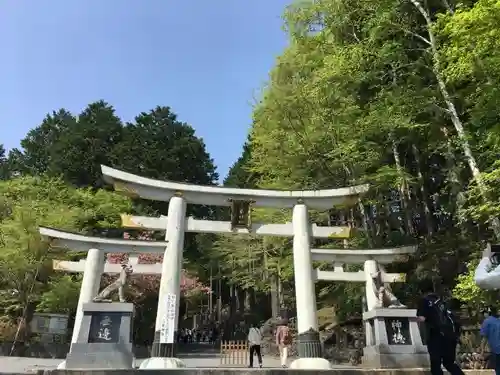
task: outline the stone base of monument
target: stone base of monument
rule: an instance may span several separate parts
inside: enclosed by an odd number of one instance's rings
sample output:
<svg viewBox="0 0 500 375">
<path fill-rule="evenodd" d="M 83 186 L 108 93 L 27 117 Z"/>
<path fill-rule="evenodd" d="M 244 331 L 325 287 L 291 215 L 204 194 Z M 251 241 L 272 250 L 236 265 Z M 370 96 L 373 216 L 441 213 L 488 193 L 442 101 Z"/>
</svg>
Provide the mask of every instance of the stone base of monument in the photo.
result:
<svg viewBox="0 0 500 375">
<path fill-rule="evenodd" d="M 169 357 L 171 358 L 165 357 L 152 357 L 147 359 L 142 362 L 139 368 L 141 369 L 154 370 L 169 369 L 184 368 L 186 367 L 183 361 L 177 358 Z"/>
<path fill-rule="evenodd" d="M 176 343 L 161 343 L 161 331 L 156 331 L 154 337 L 153 343 L 151 351 L 151 357 L 142 362 L 139 369 L 146 369 L 150 370 L 155 369 L 157 370 L 162 369 L 168 369 L 183 368 L 187 366 L 183 363 L 180 359 L 176 358 Z M 176 337 L 176 333 L 174 332 L 170 340 L 174 341 L 173 338 Z"/>
<path fill-rule="evenodd" d="M 427 368 L 430 366 L 427 349 L 422 341 L 416 315 L 416 310 L 412 309 L 380 308 L 365 312 L 363 315 L 363 319 L 365 327 L 366 343 L 366 347 L 364 348 L 362 362 L 364 367 L 377 368 Z"/>
<path fill-rule="evenodd" d="M 64 365 L 65 369 L 130 369 L 134 368 L 134 358 L 132 348 L 132 341 L 134 305 L 129 303 L 87 303 L 83 305 L 83 316 L 78 337 L 76 342 L 72 343 Z"/>
<path fill-rule="evenodd" d="M 290 364 L 290 369 L 311 370 L 328 370 L 332 369 L 332 365 L 327 359 L 323 358 L 299 358 L 295 360 Z"/>
<path fill-rule="evenodd" d="M 291 369 L 300 369 L 323 370 L 332 368 L 330 362 L 322 357 L 323 349 L 320 339 L 319 332 L 310 329 L 310 330 L 297 334 L 297 345 L 298 353 L 300 358 L 293 361 L 290 366 Z"/>
</svg>

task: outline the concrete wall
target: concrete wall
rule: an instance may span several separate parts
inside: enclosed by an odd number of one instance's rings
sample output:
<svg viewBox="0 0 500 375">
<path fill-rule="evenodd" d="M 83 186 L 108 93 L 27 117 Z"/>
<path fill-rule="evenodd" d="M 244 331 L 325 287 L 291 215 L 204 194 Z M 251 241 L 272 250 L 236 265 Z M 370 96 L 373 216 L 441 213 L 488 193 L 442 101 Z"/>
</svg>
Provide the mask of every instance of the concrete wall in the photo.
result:
<svg viewBox="0 0 500 375">
<path fill-rule="evenodd" d="M 22 343 L 17 343 L 14 351 L 12 356 L 19 357 L 44 358 L 65 358 L 67 353 L 69 349 L 69 344 L 47 343 L 42 343 L 37 342 L 33 343 L 26 344 Z M 10 356 L 10 352 L 12 347 L 12 342 L 2 342 L 0 345 L 0 356 Z"/>
</svg>

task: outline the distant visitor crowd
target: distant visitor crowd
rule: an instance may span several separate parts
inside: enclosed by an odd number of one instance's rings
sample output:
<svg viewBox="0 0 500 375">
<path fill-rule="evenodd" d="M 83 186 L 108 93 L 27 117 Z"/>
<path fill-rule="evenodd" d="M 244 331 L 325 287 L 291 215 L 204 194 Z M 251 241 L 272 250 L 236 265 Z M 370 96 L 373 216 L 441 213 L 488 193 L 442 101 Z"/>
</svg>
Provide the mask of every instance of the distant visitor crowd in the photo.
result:
<svg viewBox="0 0 500 375">
<path fill-rule="evenodd" d="M 219 333 L 218 329 L 214 327 L 215 328 L 201 330 L 195 329 L 187 329 L 183 328 L 178 331 L 177 336 L 177 343 L 209 343 L 211 344 L 216 342 L 219 337 Z"/>
</svg>

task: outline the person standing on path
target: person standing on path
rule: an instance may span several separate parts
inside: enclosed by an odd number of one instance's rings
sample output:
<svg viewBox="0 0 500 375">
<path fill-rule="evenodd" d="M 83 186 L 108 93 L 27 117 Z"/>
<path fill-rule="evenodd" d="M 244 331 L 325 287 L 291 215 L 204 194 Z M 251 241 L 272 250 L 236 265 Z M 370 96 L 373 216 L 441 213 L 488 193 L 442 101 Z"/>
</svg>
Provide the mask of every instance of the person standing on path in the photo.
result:
<svg viewBox="0 0 500 375">
<path fill-rule="evenodd" d="M 250 359 L 249 363 L 249 367 L 252 368 L 253 364 L 254 354 L 256 354 L 259 362 L 259 367 L 262 368 L 261 342 L 262 338 L 261 330 L 256 325 L 252 323 L 248 333 L 249 351 Z"/>
<path fill-rule="evenodd" d="M 489 311 L 489 315 L 483 322 L 481 327 L 480 334 L 487 339 L 490 349 L 491 353 L 493 354 L 495 366 L 495 371 L 496 375 L 500 375 L 500 320 L 498 317 L 498 313 L 496 307 L 490 307 Z"/>
<path fill-rule="evenodd" d="M 431 370 L 431 375 L 443 375 L 442 364 L 451 375 L 465 375 L 456 362 L 456 349 L 459 339 L 460 331 L 460 327 L 455 317 L 440 296 L 435 293 L 432 281 L 426 280 L 423 290 L 425 294 L 420 303 L 417 312 L 417 319 L 421 322 L 425 323 L 427 343 L 427 348 L 429 353 Z"/>
<path fill-rule="evenodd" d="M 278 346 L 279 350 L 281 365 L 284 368 L 288 367 L 286 366 L 288 355 L 288 349 L 292 342 L 291 333 L 288 326 L 288 321 L 282 320 L 278 326 L 276 332 L 276 345 Z"/>
</svg>

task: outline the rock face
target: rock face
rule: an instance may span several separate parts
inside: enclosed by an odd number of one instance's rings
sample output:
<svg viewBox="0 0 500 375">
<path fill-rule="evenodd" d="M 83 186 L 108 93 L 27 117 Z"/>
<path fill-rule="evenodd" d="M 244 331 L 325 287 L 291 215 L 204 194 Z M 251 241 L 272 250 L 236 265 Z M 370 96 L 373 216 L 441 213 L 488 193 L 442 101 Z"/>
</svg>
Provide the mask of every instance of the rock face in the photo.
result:
<svg viewBox="0 0 500 375">
<path fill-rule="evenodd" d="M 479 353 L 474 352 L 470 353 L 459 353 L 457 356 L 457 361 L 463 369 L 489 369 L 494 368 L 493 364 L 493 360 L 492 356 L 488 353 Z"/>
</svg>

